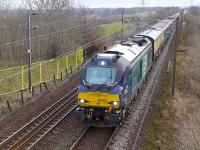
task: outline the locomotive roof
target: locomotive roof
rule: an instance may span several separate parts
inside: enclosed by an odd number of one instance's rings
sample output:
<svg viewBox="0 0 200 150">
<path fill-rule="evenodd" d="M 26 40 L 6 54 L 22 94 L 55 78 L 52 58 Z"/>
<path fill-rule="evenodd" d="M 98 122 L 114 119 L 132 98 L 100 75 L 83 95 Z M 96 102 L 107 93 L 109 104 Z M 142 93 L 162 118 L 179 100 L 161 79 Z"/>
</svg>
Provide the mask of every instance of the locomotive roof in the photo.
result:
<svg viewBox="0 0 200 150">
<path fill-rule="evenodd" d="M 105 58 L 112 57 L 116 56 L 117 53 L 122 57 L 128 61 L 128 62 L 132 62 L 142 51 L 151 44 L 150 40 L 148 38 L 138 37 L 132 37 L 134 38 L 129 38 L 128 40 L 123 42 L 120 44 L 115 45 L 103 53 L 98 54 L 98 57 L 103 57 Z"/>
</svg>

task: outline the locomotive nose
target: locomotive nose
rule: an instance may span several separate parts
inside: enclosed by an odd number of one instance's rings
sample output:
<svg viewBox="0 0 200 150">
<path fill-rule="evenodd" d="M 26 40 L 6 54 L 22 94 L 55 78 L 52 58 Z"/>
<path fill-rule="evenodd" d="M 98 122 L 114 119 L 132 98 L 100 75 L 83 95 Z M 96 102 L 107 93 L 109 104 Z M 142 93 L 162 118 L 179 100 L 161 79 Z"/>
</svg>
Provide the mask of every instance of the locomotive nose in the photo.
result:
<svg viewBox="0 0 200 150">
<path fill-rule="evenodd" d="M 80 92 L 78 95 L 78 102 L 79 106 L 86 107 L 94 107 L 107 108 L 111 107 L 115 109 L 118 109 L 120 106 L 120 96 L 117 94 L 104 93 L 96 92 Z"/>
</svg>

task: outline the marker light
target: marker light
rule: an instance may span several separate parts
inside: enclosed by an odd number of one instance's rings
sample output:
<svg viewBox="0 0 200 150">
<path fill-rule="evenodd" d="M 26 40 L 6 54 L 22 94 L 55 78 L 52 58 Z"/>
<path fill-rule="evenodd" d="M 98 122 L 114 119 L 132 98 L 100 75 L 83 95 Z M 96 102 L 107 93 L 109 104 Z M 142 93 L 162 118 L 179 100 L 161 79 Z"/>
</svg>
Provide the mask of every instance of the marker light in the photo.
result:
<svg viewBox="0 0 200 150">
<path fill-rule="evenodd" d="M 85 100 L 84 99 L 80 99 L 80 103 L 85 103 Z"/>
<path fill-rule="evenodd" d="M 104 66 L 106 64 L 105 61 L 101 61 L 101 65 Z"/>
<path fill-rule="evenodd" d="M 113 105 L 116 106 L 118 105 L 118 102 L 114 101 L 116 102 L 113 102 Z"/>
</svg>

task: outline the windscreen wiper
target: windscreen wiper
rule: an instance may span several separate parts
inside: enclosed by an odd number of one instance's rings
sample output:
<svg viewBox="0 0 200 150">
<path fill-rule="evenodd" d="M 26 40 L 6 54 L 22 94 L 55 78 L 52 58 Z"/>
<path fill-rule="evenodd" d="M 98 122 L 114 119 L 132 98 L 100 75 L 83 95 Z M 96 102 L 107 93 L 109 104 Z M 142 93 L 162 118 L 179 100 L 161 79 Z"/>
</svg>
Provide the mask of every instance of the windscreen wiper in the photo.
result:
<svg viewBox="0 0 200 150">
<path fill-rule="evenodd" d="M 100 87 L 98 87 L 97 91 L 101 89 L 105 86 L 106 82 L 107 82 L 113 78 L 110 77 L 104 81 Z"/>
<path fill-rule="evenodd" d="M 91 88 L 91 84 L 87 83 L 83 80 L 84 85 L 85 85 L 90 88 Z"/>
</svg>

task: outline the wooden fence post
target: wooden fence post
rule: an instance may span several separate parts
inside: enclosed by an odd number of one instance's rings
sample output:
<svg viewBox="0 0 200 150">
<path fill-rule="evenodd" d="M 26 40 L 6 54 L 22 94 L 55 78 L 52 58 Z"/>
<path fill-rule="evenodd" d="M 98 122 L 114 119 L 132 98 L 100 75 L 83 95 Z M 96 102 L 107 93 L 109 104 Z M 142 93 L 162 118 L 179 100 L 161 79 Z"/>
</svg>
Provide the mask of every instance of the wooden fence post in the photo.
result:
<svg viewBox="0 0 200 150">
<path fill-rule="evenodd" d="M 54 83 L 56 86 L 56 77 L 55 73 L 53 77 L 54 79 Z"/>
<path fill-rule="evenodd" d="M 24 103 L 23 90 L 22 92 L 21 90 L 21 101 L 23 105 Z"/>
<path fill-rule="evenodd" d="M 43 82 L 43 83 L 45 87 L 47 91 L 48 89 L 46 82 Z"/>
<path fill-rule="evenodd" d="M 63 76 L 61 71 L 61 82 L 63 80 Z"/>
<path fill-rule="evenodd" d="M 11 114 L 11 112 L 12 112 L 10 104 L 8 100 L 7 101 L 8 108 Z"/>
<path fill-rule="evenodd" d="M 70 64 L 70 69 L 72 75 L 73 69 L 72 71 L 72 66 Z"/>
<path fill-rule="evenodd" d="M 35 90 L 33 85 L 32 88 L 32 98 L 34 95 L 34 90 Z"/>
<path fill-rule="evenodd" d="M 40 82 L 40 93 L 42 93 L 42 84 Z"/>
<path fill-rule="evenodd" d="M 66 79 L 68 76 L 68 72 L 67 68 L 65 69 L 66 73 Z"/>
</svg>

